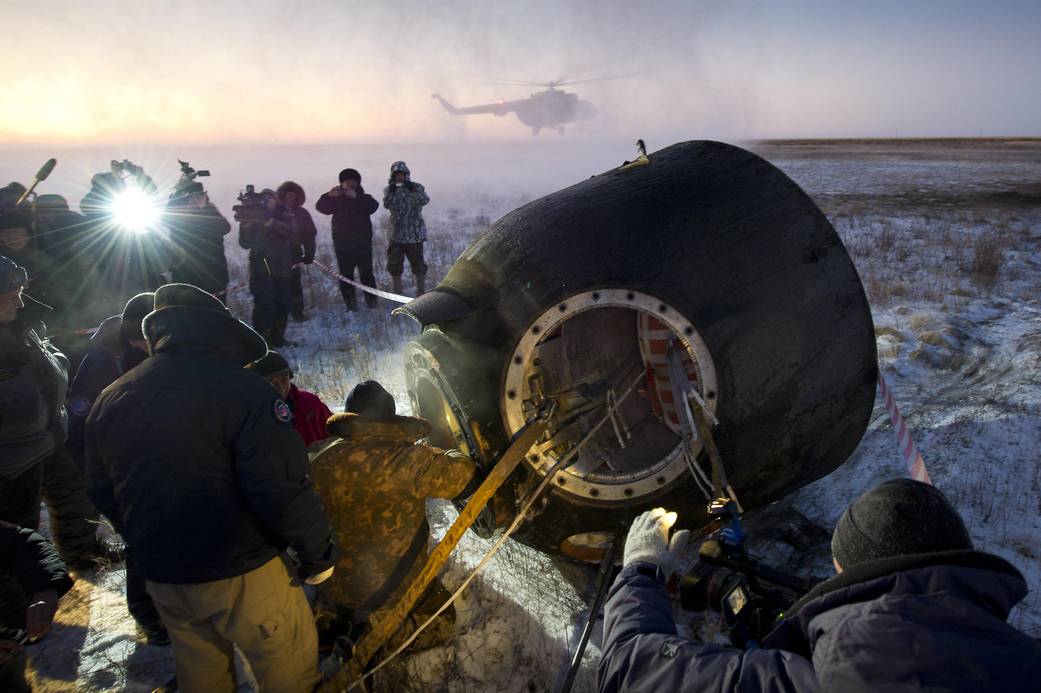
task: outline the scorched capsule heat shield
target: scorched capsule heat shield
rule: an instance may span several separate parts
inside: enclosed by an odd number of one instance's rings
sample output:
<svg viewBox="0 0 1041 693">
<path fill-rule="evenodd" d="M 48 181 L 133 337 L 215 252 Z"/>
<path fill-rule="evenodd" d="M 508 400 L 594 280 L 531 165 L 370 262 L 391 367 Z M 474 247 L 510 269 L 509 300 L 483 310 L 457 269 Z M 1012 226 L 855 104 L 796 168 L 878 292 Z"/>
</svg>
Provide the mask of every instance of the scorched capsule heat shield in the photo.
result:
<svg viewBox="0 0 1041 693">
<path fill-rule="evenodd" d="M 516 538 L 538 548 L 580 559 L 595 559 L 597 548 L 646 509 L 660 505 L 679 512 L 681 525 L 695 527 L 705 523 L 705 498 L 688 463 L 693 459 L 710 471 L 698 444 L 683 444 L 682 390 L 693 385 L 720 422 L 714 431 L 728 479 L 746 510 L 762 506 L 834 470 L 848 458 L 862 437 L 875 399 L 876 351 L 870 312 L 859 277 L 835 230 L 807 195 L 781 171 L 748 151 L 718 142 L 694 141 L 676 144 L 649 156 L 649 164 L 614 169 L 532 202 L 503 217 L 461 255 L 438 288 L 399 309 L 423 325 L 423 333 L 406 347 L 407 384 L 415 412 L 433 423 L 432 445 L 460 448 L 488 470 L 527 417 L 548 401 L 554 403 L 552 432 L 529 451 L 526 463 L 488 505 L 476 530 L 486 534 L 509 523 L 520 500 L 553 463 L 602 423 L 566 470 L 561 471 Z"/>
</svg>

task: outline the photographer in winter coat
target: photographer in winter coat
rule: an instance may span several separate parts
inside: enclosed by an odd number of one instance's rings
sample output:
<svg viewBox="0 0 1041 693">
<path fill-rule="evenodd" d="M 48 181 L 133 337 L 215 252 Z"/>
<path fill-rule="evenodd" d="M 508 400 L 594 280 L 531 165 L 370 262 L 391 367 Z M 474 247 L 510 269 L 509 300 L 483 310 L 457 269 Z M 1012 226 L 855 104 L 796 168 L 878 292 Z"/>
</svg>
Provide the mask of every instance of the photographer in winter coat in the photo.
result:
<svg viewBox="0 0 1041 693">
<path fill-rule="evenodd" d="M 90 301 L 84 302 L 79 319 L 95 322 L 118 312 L 129 296 L 151 290 L 163 283 L 162 273 L 167 272 L 176 261 L 176 251 L 158 230 L 158 209 L 151 220 L 137 213 L 159 204 L 156 185 L 140 166 L 125 160 L 111 162 L 110 171 L 93 176 L 90 189 L 79 205 L 84 217 L 84 231 L 77 234 L 76 252 L 89 270 L 81 285 L 89 287 Z"/>
<path fill-rule="evenodd" d="M 340 274 L 354 280 L 356 268 L 358 273 L 358 280 L 364 285 L 375 288 L 375 280 L 373 271 L 372 236 L 371 215 L 378 210 L 379 203 L 361 187 L 361 174 L 353 168 L 345 168 L 339 174 L 339 184 L 321 196 L 316 205 L 317 212 L 332 216 L 332 239 Z M 340 290 L 348 312 L 356 309 L 356 292 L 353 286 L 340 282 Z M 364 293 L 366 307 L 375 307 L 377 299 L 374 295 Z"/>
<path fill-rule="evenodd" d="M 283 346 L 287 344 L 284 335 L 291 307 L 291 283 L 292 269 L 298 260 L 298 251 L 301 241 L 295 215 L 286 206 L 279 202 L 276 193 L 268 188 L 261 192 L 263 210 L 258 219 L 240 218 L 239 245 L 250 251 L 248 260 L 249 286 L 254 302 L 252 320 L 254 328 L 273 346 Z"/>
<path fill-rule="evenodd" d="M 317 680 L 317 634 L 309 605 L 301 587 L 279 555 L 291 547 L 300 561 L 292 570 L 301 581 L 315 585 L 330 576 L 338 555 L 331 530 L 311 481 L 306 450 L 293 428 L 289 408 L 268 383 L 243 367 L 267 353 L 263 338 L 232 316 L 220 300 L 192 286 L 172 284 L 155 291 L 155 311 L 146 316 L 142 327 L 152 355 L 104 390 L 91 411 L 85 435 L 89 488 L 95 503 L 125 539 L 169 634 L 181 691 L 233 691 L 232 645 L 236 645 L 249 661 L 261 690 L 309 692 Z"/>
<path fill-rule="evenodd" d="M 837 576 L 818 585 L 792 606 L 758 648 L 745 651 L 679 638 L 664 584 L 686 539 L 686 529 L 668 539 L 677 515 L 658 508 L 636 518 L 627 538 L 622 570 L 611 589 L 605 611 L 603 656 L 599 669 L 599 691 L 883 691 L 1041 691 L 1041 645 L 1005 622 L 1011 608 L 1027 594 L 1027 584 L 1019 571 L 1001 558 L 974 550 L 964 523 L 945 497 L 931 485 L 900 478 L 869 490 L 848 508 L 837 523 L 831 544 Z"/>
<path fill-rule="evenodd" d="M 296 249 L 297 259 L 292 270 L 290 287 L 291 301 L 291 314 L 294 320 L 299 321 L 306 320 L 301 271 L 299 264 L 309 265 L 313 262 L 315 255 L 317 230 L 310 214 L 303 206 L 306 200 L 305 192 L 300 185 L 292 181 L 286 181 L 277 189 L 277 196 L 280 203 L 284 205 L 294 217 L 299 236 L 300 243 Z"/>
<path fill-rule="evenodd" d="M 224 237 L 231 231 L 230 223 L 210 201 L 201 183 L 197 181 L 188 181 L 177 189 L 167 204 L 164 218 L 169 232 L 170 240 L 177 252 L 178 259 L 172 268 L 171 275 L 173 282 L 195 285 L 225 301 L 229 276 L 224 247 Z"/>
<path fill-rule="evenodd" d="M 387 270 L 392 278 L 394 293 L 402 293 L 402 274 L 406 257 L 415 278 L 417 296 L 424 293 L 427 268 L 423 256 L 423 245 L 427 237 L 426 226 L 422 216 L 422 208 L 431 200 L 425 192 L 424 186 L 411 180 L 410 171 L 404 161 L 398 161 L 391 165 L 389 183 L 383 192 L 383 206 L 390 211 L 391 226 L 387 254 Z"/>
</svg>

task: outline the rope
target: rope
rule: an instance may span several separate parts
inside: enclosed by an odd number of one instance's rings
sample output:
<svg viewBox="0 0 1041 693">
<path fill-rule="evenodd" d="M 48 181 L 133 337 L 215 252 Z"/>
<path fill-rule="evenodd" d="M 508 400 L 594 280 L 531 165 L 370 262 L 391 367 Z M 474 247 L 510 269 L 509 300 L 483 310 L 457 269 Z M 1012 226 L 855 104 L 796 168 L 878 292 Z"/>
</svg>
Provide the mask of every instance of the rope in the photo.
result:
<svg viewBox="0 0 1041 693">
<path fill-rule="evenodd" d="M 340 281 L 363 291 L 385 299 L 399 303 L 406 304 L 414 300 L 415 298 L 384 291 L 370 287 L 346 277 L 320 262 L 315 260 L 310 263 L 315 266 L 322 272 L 331 276 Z"/>
<path fill-rule="evenodd" d="M 911 432 L 897 406 L 888 386 L 879 368 L 878 375 L 878 387 L 887 411 L 894 427 L 900 451 L 911 478 L 928 484 L 932 483 L 922 457 L 912 437 Z"/>
<path fill-rule="evenodd" d="M 620 405 L 644 379 L 645 374 L 642 370 L 635 380 L 620 397 L 616 399 L 614 407 L 609 408 L 605 416 L 596 423 L 579 443 L 569 451 L 549 469 L 540 483 L 526 498 L 510 526 L 506 530 L 495 542 L 489 550 L 460 586 L 438 610 L 416 629 L 406 641 L 376 666 L 348 685 L 348 691 L 358 686 L 396 658 L 439 616 L 452 605 L 503 546 L 505 542 L 522 524 L 534 503 L 552 480 L 556 473 L 566 466 L 589 441 Z"/>
</svg>

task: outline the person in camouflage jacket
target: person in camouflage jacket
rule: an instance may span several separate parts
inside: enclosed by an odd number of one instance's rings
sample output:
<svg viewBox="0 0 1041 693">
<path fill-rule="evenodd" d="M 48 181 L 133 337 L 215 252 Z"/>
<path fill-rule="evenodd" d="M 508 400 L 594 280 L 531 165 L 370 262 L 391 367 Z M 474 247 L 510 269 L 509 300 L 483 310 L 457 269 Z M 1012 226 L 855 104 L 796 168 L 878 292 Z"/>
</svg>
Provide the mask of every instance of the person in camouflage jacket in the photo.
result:
<svg viewBox="0 0 1041 693">
<path fill-rule="evenodd" d="M 373 614 L 394 607 L 425 564 L 430 533 L 426 512 L 427 498 L 461 499 L 469 496 L 479 482 L 472 459 L 457 451 L 446 451 L 416 442 L 430 434 L 430 424 L 423 419 L 395 415 L 394 398 L 376 382 L 369 380 L 355 387 L 346 400 L 345 413 L 332 416 L 326 424 L 330 438 L 309 447 L 313 483 L 334 527 L 343 552 L 332 578 L 320 587 L 324 599 L 333 605 L 340 619 L 360 624 Z"/>
<path fill-rule="evenodd" d="M 427 267 L 423 258 L 423 245 L 427 238 L 426 226 L 422 216 L 422 207 L 429 203 L 430 199 L 422 184 L 411 182 L 410 171 L 404 161 L 396 161 L 391 167 L 388 185 L 383 192 L 383 205 L 390 213 L 391 226 L 388 239 L 387 270 L 392 278 L 394 292 L 400 294 L 402 290 L 401 277 L 406 257 L 415 276 L 417 296 L 424 293 Z"/>
</svg>

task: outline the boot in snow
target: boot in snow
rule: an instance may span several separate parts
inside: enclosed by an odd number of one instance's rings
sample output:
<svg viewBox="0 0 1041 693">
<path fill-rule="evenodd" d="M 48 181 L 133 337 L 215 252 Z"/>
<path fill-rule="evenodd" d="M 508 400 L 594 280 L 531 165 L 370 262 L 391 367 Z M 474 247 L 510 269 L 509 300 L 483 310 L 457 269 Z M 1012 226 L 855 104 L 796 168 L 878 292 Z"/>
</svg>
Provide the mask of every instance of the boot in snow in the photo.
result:
<svg viewBox="0 0 1041 693">
<path fill-rule="evenodd" d="M 392 292 L 400 295 L 403 292 L 402 279 L 401 275 L 392 275 Z"/>
<path fill-rule="evenodd" d="M 277 346 L 295 346 L 295 343 L 285 338 L 285 331 L 287 327 L 288 319 L 286 318 L 281 318 L 276 320 L 272 329 L 272 336 L 275 338 Z"/>
<path fill-rule="evenodd" d="M 423 295 L 425 293 L 426 275 L 424 274 L 418 274 L 414 275 L 416 286 L 416 297 Z"/>
</svg>

